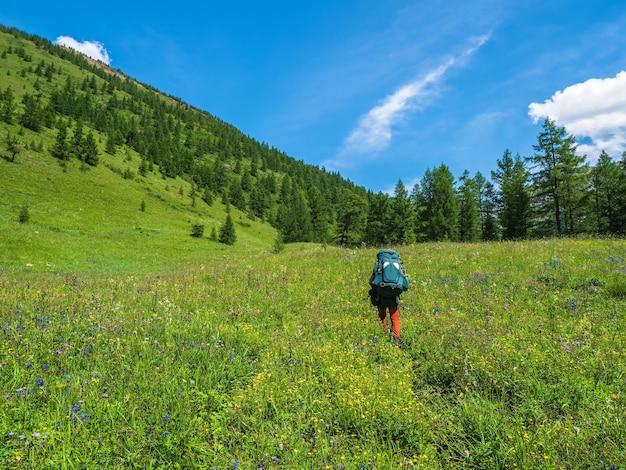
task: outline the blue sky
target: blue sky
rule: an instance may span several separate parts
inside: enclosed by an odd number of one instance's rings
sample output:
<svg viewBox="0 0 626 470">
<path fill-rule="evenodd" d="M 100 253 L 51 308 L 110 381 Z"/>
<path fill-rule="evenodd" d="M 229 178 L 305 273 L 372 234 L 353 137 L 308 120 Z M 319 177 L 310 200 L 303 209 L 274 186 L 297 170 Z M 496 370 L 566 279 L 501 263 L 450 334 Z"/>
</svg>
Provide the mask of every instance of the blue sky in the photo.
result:
<svg viewBox="0 0 626 470">
<path fill-rule="evenodd" d="M 81 49 L 132 77 L 215 115 L 248 135 L 305 162 L 324 167 L 374 191 L 391 191 L 400 178 L 409 189 L 428 170 L 446 164 L 457 179 L 465 170 L 489 176 L 506 149 L 524 156 L 532 155 L 542 119 L 548 115 L 577 138 L 580 152 L 592 163 L 603 148 L 616 160 L 626 148 L 626 6 L 622 0 L 514 0 L 430 0 L 256 1 L 109 1 L 97 5 L 69 0 L 61 3 L 38 1 L 8 2 L 0 8 L 0 23 Z"/>
</svg>

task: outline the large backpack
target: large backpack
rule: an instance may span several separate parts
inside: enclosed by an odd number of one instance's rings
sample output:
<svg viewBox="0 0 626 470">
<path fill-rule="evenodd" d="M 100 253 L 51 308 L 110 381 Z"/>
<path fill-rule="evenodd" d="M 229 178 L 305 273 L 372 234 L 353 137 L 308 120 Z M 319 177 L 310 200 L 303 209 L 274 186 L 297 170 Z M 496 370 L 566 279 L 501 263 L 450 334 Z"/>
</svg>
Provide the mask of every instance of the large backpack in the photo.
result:
<svg viewBox="0 0 626 470">
<path fill-rule="evenodd" d="M 377 259 L 374 265 L 372 281 L 372 288 L 380 297 L 395 297 L 408 290 L 409 282 L 401 261 L 399 254 L 395 251 L 390 249 L 382 249 L 377 254 Z"/>
</svg>

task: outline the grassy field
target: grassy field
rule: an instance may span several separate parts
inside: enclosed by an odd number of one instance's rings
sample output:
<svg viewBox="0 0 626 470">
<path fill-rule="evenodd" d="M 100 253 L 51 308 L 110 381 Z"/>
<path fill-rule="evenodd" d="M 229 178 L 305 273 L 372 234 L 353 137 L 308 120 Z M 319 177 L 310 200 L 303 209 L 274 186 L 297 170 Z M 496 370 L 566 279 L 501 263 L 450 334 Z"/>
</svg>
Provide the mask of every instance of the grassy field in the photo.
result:
<svg viewBox="0 0 626 470">
<path fill-rule="evenodd" d="M 225 208 L 217 198 L 210 207 L 198 195 L 192 195 L 192 184 L 180 178 L 164 178 L 156 172 L 141 176 L 137 173 L 140 157 L 131 151 L 125 156 L 102 153 L 100 166 L 88 167 L 74 159 L 64 164 L 49 155 L 37 153 L 27 148 L 12 162 L 0 157 L 0 268 L 15 266 L 39 271 L 62 272 L 74 271 L 102 273 L 106 272 L 117 273 L 171 269 L 217 256 L 226 246 L 208 240 L 212 230 L 218 231 L 226 217 Z M 231 212 L 237 236 L 238 253 L 249 254 L 261 251 L 270 251 L 277 231 L 267 223 L 250 219 L 243 213 L 231 206 Z M 205 225 L 204 236 L 200 239 L 191 237 L 193 224 Z M 30 216 L 29 223 L 19 223 L 20 213 L 25 206 Z M 27 142 L 41 137 L 26 130 L 22 139 Z M 128 179 L 121 176 L 125 172 L 134 176 Z M 0 137 L 5 132 L 0 122 Z M 46 149 L 53 144 L 49 141 L 45 142 Z"/>
<path fill-rule="evenodd" d="M 9 468 L 217 468 L 221 469 L 322 468 L 343 469 L 436 468 L 601 469 L 626 468 L 626 339 L 626 241 L 585 239 L 483 244 L 422 244 L 399 248 L 412 283 L 401 304 L 403 349 L 396 348 L 384 333 L 367 298 L 367 282 L 375 255 L 375 249 L 348 250 L 310 245 L 289 246 L 281 254 L 242 252 L 234 246 L 174 265 L 131 272 L 123 259 L 112 269 L 51 270 L 12 263 L 0 271 L 0 465 Z M 92 265 L 79 259 L 78 268 Z"/>
</svg>

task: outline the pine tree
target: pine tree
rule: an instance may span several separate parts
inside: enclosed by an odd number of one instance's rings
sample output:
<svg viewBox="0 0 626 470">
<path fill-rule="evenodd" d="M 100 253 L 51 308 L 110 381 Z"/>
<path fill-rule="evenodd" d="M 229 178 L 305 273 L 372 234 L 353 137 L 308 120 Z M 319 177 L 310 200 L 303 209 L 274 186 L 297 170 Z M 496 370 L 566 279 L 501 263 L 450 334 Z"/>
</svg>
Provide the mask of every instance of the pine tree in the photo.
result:
<svg viewBox="0 0 626 470">
<path fill-rule="evenodd" d="M 15 110 L 15 101 L 14 94 L 10 86 L 2 95 L 2 99 L 0 102 L 0 119 L 8 124 L 13 124 L 13 117 Z"/>
<path fill-rule="evenodd" d="M 459 237 L 460 241 L 469 242 L 474 242 L 479 240 L 481 236 L 481 222 L 478 201 L 478 193 L 476 183 L 474 179 L 470 178 L 468 170 L 465 170 L 460 179 L 461 185 L 458 192 L 459 208 Z"/>
<path fill-rule="evenodd" d="M 593 216 L 592 219 L 593 223 L 592 230 L 601 234 L 616 234 L 620 232 L 620 201 L 622 193 L 622 189 L 620 184 L 621 172 L 618 164 L 614 162 L 605 151 L 602 151 L 597 163 L 591 172 L 591 189 L 592 193 L 591 202 Z"/>
<path fill-rule="evenodd" d="M 428 240 L 435 241 L 457 241 L 459 236 L 458 217 L 458 200 L 455 193 L 454 178 L 448 167 L 444 164 L 432 171 L 428 170 L 421 182 L 416 204 L 423 206 L 420 212 L 420 229 L 423 229 Z"/>
<path fill-rule="evenodd" d="M 540 224 L 539 231 L 558 234 L 572 233 L 576 231 L 580 216 L 578 212 L 584 192 L 584 186 L 587 169 L 585 163 L 585 157 L 576 155 L 576 146 L 573 136 L 567 134 L 565 127 L 559 127 L 547 117 L 542 124 L 542 131 L 538 137 L 538 144 L 533 146 L 536 154 L 529 159 L 532 165 L 531 172 L 531 177 L 533 181 L 533 197 Z"/>
<path fill-rule="evenodd" d="M 365 237 L 364 241 L 369 245 L 381 246 L 388 244 L 390 239 L 389 234 L 390 200 L 389 196 L 381 192 L 376 194 L 370 193 L 368 196 L 368 212 L 365 233 Z"/>
<path fill-rule="evenodd" d="M 26 128 L 38 132 L 42 126 L 42 111 L 38 101 L 34 96 L 27 93 L 23 97 L 22 102 L 24 105 L 24 111 L 19 122 Z"/>
<path fill-rule="evenodd" d="M 354 246 L 362 242 L 366 219 L 367 205 L 365 200 L 361 198 L 356 194 L 349 190 L 344 190 L 342 196 L 342 201 L 337 219 L 337 237 L 338 243 L 342 246 Z"/>
<path fill-rule="evenodd" d="M 83 123 L 80 119 L 76 121 L 73 134 L 71 141 L 71 145 L 70 152 L 74 156 L 79 160 L 84 161 L 84 146 Z"/>
<path fill-rule="evenodd" d="M 310 213 L 310 217 L 312 228 L 312 241 L 323 243 L 327 241 L 330 227 L 330 215 L 328 210 L 328 206 L 322 193 L 317 186 L 312 186 L 308 189 L 307 198 Z"/>
<path fill-rule="evenodd" d="M 413 206 L 408 193 L 402 181 L 399 179 L 394 189 L 394 196 L 391 201 L 390 209 L 390 213 L 388 221 L 389 237 L 389 242 L 396 244 L 409 244 L 415 242 L 415 235 L 414 231 L 415 221 L 415 215 Z"/>
<path fill-rule="evenodd" d="M 236 234 L 234 225 L 230 214 L 227 214 L 226 220 L 225 220 L 224 224 L 220 227 L 219 231 L 218 242 L 229 245 L 234 245 L 236 241 Z"/>
<path fill-rule="evenodd" d="M 508 148 L 504 153 L 502 159 L 497 160 L 497 170 L 491 172 L 493 181 L 499 186 L 496 197 L 497 209 L 503 230 L 502 237 L 508 240 L 525 238 L 528 232 L 531 200 L 528 184 L 529 180 L 529 174 L 520 156 L 512 157 Z"/>
<path fill-rule="evenodd" d="M 54 145 L 51 150 L 51 154 L 55 157 L 61 160 L 69 160 L 70 156 L 70 151 L 67 139 L 67 127 L 64 121 L 61 120 L 58 129 L 56 140 Z"/>
<path fill-rule="evenodd" d="M 97 166 L 99 159 L 99 150 L 94 136 L 92 132 L 90 131 L 85 138 L 84 143 L 84 151 L 83 155 L 85 163 L 92 166 Z"/>
<path fill-rule="evenodd" d="M 115 155 L 116 151 L 116 147 L 115 138 L 113 132 L 110 131 L 107 135 L 107 138 L 105 148 L 105 152 L 111 155 Z"/>
</svg>

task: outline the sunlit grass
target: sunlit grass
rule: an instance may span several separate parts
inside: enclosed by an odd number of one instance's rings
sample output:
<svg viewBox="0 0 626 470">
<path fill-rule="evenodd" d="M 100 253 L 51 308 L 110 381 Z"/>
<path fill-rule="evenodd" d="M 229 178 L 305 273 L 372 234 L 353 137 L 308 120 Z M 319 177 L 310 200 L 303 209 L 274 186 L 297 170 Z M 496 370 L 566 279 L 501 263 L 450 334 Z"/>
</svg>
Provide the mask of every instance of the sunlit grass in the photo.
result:
<svg viewBox="0 0 626 470">
<path fill-rule="evenodd" d="M 350 250 L 292 245 L 281 253 L 209 259 L 159 274 L 114 275 L 37 273 L 6 269 L 0 273 L 1 338 L 0 375 L 0 463 L 11 468 L 400 468 L 623 468 L 626 461 L 624 327 L 626 268 L 626 244 L 621 240 L 555 240 L 531 242 L 482 244 L 426 244 L 398 248 L 412 280 L 401 306 L 403 349 L 396 348 L 382 330 L 367 297 L 367 282 L 376 250 Z"/>
</svg>

